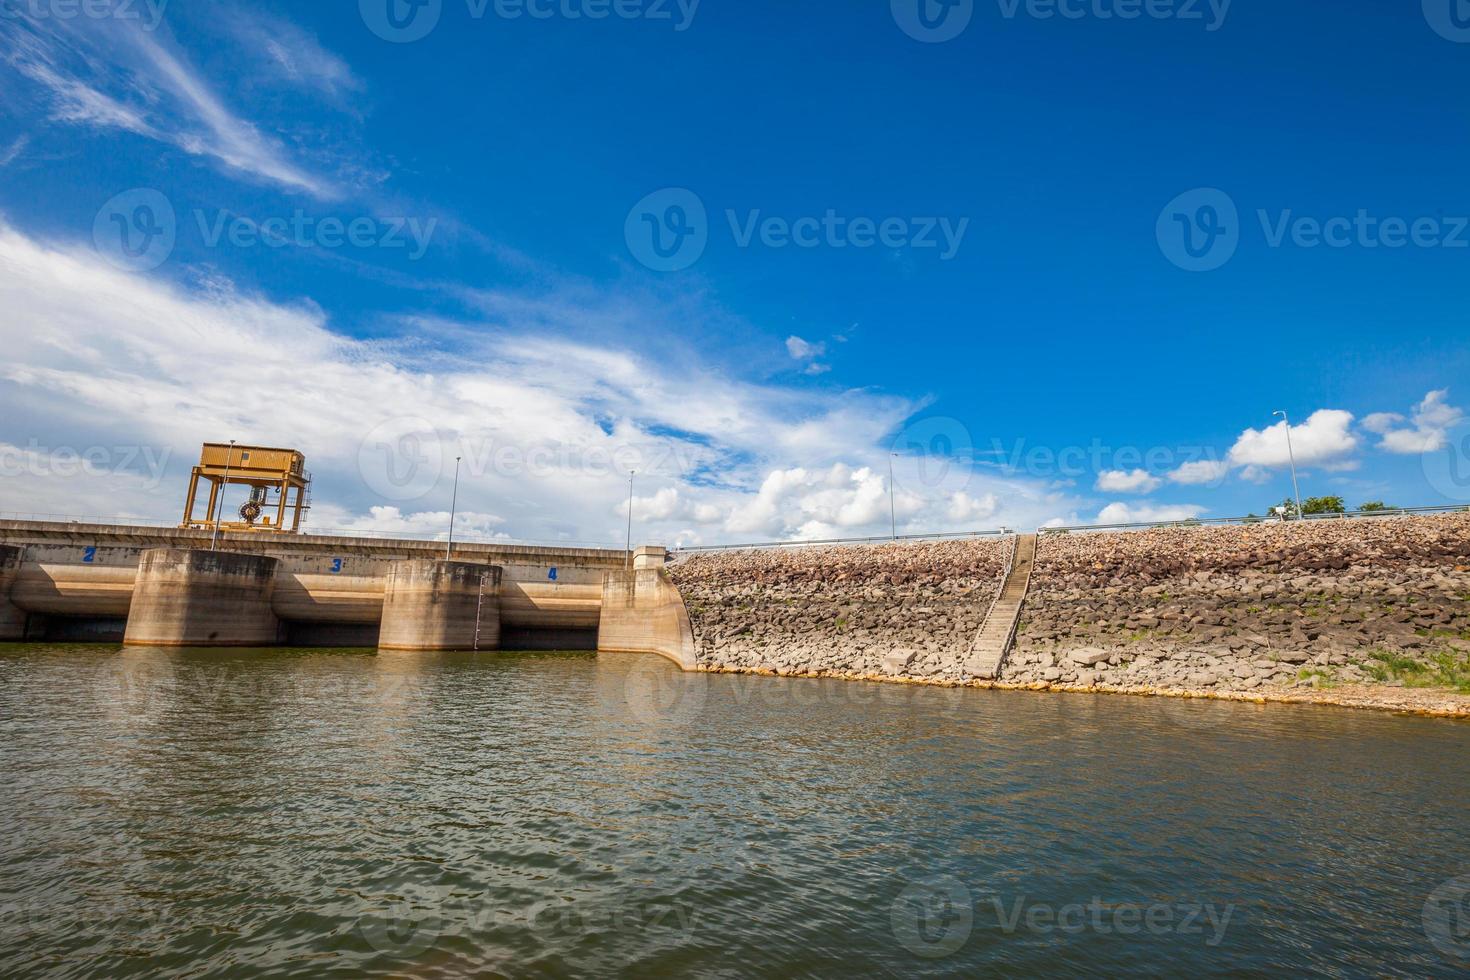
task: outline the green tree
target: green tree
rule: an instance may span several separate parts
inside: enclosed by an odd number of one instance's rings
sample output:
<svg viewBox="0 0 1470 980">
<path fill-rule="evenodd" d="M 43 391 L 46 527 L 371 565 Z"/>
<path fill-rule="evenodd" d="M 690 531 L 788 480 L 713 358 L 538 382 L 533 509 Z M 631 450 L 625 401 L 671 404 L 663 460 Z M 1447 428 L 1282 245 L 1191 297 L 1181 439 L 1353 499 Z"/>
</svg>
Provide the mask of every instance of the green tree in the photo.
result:
<svg viewBox="0 0 1470 980">
<path fill-rule="evenodd" d="M 1397 509 L 1397 508 L 1387 504 L 1381 501 L 1372 501 L 1363 503 L 1358 507 L 1359 512 L 1378 512 Z"/>
<path fill-rule="evenodd" d="M 1303 513 L 1307 515 L 1320 514 L 1346 513 L 1344 498 L 1338 496 L 1310 497 L 1303 501 L 1302 507 Z"/>
</svg>

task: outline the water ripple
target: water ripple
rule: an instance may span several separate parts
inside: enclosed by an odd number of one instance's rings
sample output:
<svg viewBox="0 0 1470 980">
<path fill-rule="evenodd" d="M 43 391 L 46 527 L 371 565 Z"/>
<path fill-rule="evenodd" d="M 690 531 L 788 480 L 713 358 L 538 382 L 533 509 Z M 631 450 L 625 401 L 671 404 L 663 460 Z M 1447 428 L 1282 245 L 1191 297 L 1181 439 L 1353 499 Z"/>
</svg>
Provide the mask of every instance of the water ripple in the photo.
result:
<svg viewBox="0 0 1470 980">
<path fill-rule="evenodd" d="M 1311 708 L 920 688 L 814 680 L 679 674 L 658 658 L 564 654 L 473 656 L 330 651 L 171 651 L 51 646 L 0 649 L 0 915 L 0 975 L 484 975 L 771 976 L 1301 972 L 1454 974 L 1470 965 L 1470 887 L 1453 881 L 1470 870 L 1470 727 L 1448 722 Z"/>
</svg>

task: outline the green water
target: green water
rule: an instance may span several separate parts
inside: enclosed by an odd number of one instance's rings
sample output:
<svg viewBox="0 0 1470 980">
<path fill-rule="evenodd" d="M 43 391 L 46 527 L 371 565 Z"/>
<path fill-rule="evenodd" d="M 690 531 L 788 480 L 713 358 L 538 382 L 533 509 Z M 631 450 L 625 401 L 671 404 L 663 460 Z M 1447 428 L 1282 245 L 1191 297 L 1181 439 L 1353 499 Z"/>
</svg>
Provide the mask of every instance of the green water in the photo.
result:
<svg viewBox="0 0 1470 980">
<path fill-rule="evenodd" d="M 0 659 L 0 976 L 879 976 L 1197 974 L 1462 975 L 1470 960 L 1470 847 L 1470 725 L 1338 710 L 680 674 L 659 658 L 578 654 L 449 656 L 340 651 L 122 651 L 106 646 L 6 646 Z"/>
</svg>

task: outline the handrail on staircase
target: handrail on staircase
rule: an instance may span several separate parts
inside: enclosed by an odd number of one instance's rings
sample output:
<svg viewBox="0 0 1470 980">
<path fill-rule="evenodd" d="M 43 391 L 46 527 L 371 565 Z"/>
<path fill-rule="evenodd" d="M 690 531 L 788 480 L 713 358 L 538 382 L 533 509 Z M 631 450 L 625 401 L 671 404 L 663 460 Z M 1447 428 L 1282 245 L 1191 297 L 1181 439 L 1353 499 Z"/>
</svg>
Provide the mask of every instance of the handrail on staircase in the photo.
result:
<svg viewBox="0 0 1470 980">
<path fill-rule="evenodd" d="M 975 635 L 969 653 L 973 656 L 977 651 L 980 640 L 995 611 L 998 604 L 1004 596 L 1005 588 L 1014 566 L 1018 549 L 1020 534 L 1012 534 L 1012 547 L 999 580 L 999 584 L 985 617 Z"/>
</svg>

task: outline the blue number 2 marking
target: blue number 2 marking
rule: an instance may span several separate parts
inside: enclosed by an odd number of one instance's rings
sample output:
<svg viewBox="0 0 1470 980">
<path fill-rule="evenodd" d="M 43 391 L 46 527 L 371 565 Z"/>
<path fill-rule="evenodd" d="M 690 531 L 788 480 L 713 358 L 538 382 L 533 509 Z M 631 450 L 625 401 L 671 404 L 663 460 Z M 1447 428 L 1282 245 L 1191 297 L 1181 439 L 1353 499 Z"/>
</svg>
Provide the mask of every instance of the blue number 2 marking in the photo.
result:
<svg viewBox="0 0 1470 980">
<path fill-rule="evenodd" d="M 343 560 L 341 557 L 332 559 L 331 572 L 333 574 L 340 574 L 343 566 Z"/>
<path fill-rule="evenodd" d="M 553 567 L 549 569 L 548 579 L 551 581 L 557 581 L 558 577 L 558 572 L 557 568 Z"/>
<path fill-rule="evenodd" d="M 88 546 L 84 548 L 83 563 L 93 563 L 95 560 L 97 550 L 97 546 Z"/>
</svg>

